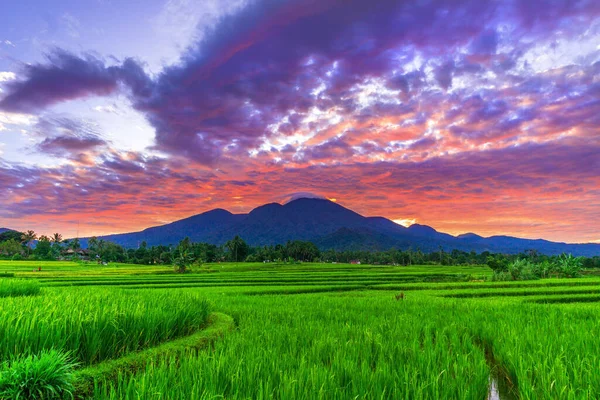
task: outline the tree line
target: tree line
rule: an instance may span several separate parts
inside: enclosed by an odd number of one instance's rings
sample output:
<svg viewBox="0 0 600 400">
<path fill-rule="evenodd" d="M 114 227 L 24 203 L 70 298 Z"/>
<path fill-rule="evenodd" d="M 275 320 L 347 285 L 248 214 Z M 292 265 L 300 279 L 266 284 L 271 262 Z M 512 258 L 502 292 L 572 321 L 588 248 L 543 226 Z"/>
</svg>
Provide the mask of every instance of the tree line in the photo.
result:
<svg viewBox="0 0 600 400">
<path fill-rule="evenodd" d="M 45 260 L 68 259 L 85 259 L 101 262 L 118 262 L 138 264 L 186 265 L 219 262 L 319 262 L 356 263 L 382 265 L 487 265 L 496 270 L 503 270 L 517 260 L 524 259 L 536 264 L 553 263 L 559 256 L 548 256 L 533 250 L 513 255 L 493 253 L 485 251 L 481 253 L 457 250 L 447 251 L 441 248 L 437 251 L 425 253 L 419 249 L 393 249 L 382 251 L 354 250 L 321 250 L 310 241 L 290 241 L 285 244 L 262 246 L 250 246 L 241 237 L 237 236 L 222 245 L 194 242 L 187 238 L 175 245 L 148 246 L 146 242 L 141 242 L 137 249 L 127 249 L 115 243 L 94 237 L 87 240 L 87 248 L 83 249 L 79 239 L 63 240 L 62 234 L 56 233 L 50 237 L 45 235 L 37 236 L 34 231 L 20 232 L 8 231 L 0 234 L 0 257 L 7 259 L 24 259 Z M 589 258 L 581 258 L 583 268 L 600 268 L 600 257 L 596 256 Z"/>
</svg>

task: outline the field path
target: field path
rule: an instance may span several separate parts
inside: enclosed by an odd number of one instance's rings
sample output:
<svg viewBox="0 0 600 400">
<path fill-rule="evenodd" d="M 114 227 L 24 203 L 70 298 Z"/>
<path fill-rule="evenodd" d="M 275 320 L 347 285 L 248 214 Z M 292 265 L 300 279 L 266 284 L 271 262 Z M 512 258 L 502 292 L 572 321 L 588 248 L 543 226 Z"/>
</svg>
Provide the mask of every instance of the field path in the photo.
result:
<svg viewBox="0 0 600 400">
<path fill-rule="evenodd" d="M 160 359 L 166 357 L 180 356 L 195 353 L 206 348 L 212 343 L 234 328 L 234 320 L 231 316 L 221 313 L 211 313 L 208 319 L 208 324 L 202 329 L 191 335 L 164 343 L 158 346 L 129 354 L 121 358 L 102 362 L 96 365 L 79 370 L 75 372 L 75 399 L 86 399 L 93 395 L 94 382 L 110 380 L 124 374 L 133 374 L 145 366 L 148 361 Z"/>
</svg>

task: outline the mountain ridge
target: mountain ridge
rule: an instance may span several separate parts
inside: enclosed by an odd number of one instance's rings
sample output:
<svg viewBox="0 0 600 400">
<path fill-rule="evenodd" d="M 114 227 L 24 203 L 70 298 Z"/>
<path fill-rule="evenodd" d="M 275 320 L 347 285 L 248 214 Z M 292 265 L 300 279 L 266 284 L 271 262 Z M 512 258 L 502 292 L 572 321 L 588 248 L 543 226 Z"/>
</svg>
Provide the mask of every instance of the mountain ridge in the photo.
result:
<svg viewBox="0 0 600 400">
<path fill-rule="evenodd" d="M 255 208 L 246 214 L 235 214 L 223 209 L 215 209 L 163 225 L 152 227 L 136 232 L 109 235 L 98 237 L 128 247 L 137 247 L 143 240 L 149 245 L 174 245 L 187 236 L 194 242 L 205 242 L 220 245 L 237 235 L 253 246 L 283 244 L 290 240 L 304 240 L 313 242 L 322 249 L 334 248 L 338 250 L 374 250 L 418 248 L 424 251 L 437 251 L 441 248 L 446 251 L 457 250 L 482 252 L 486 251 L 512 254 L 533 249 L 545 254 L 559 254 L 564 252 L 588 256 L 600 254 L 600 244 L 570 244 L 537 239 L 525 239 L 501 235 L 485 237 L 471 233 L 455 236 L 435 230 L 431 226 L 416 224 L 407 228 L 383 217 L 366 217 L 329 200 L 312 198 L 299 198 L 284 204 L 268 203 Z M 88 241 L 83 237 L 82 246 Z"/>
</svg>

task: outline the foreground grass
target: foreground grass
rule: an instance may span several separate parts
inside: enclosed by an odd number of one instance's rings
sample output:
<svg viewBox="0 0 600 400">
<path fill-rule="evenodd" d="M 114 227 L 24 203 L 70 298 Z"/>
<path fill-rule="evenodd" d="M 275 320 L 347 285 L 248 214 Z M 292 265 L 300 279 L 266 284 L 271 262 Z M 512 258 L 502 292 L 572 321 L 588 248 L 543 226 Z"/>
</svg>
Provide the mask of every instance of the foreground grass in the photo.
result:
<svg viewBox="0 0 600 400">
<path fill-rule="evenodd" d="M 232 314 L 239 324 L 239 330 L 217 342 L 212 352 L 202 352 L 177 361 L 166 359 L 148 362 L 137 374 L 99 382 L 94 399 L 148 398 L 157 393 L 169 399 L 224 397 L 234 399 L 257 398 L 392 398 L 397 399 L 436 398 L 482 399 L 486 396 L 490 371 L 485 355 L 486 349 L 507 374 L 522 399 L 575 399 L 600 397 L 600 379 L 596 373 L 600 358 L 595 339 L 600 332 L 600 327 L 597 323 L 600 311 L 596 305 L 543 305 L 518 302 L 513 298 L 467 299 L 432 298 L 424 292 L 409 293 L 405 301 L 395 301 L 391 293 L 371 291 L 320 294 L 256 296 L 232 295 L 215 298 L 217 308 Z"/>
<path fill-rule="evenodd" d="M 241 296 L 221 298 L 218 305 L 236 318 L 240 329 L 215 344 L 213 352 L 202 352 L 176 362 L 169 359 L 148 362 L 140 374 L 101 382 L 93 398 L 149 398 L 157 393 L 168 399 L 229 398 L 312 398 L 335 399 L 360 398 L 447 398 L 482 399 L 487 392 L 489 370 L 483 354 L 469 335 L 446 321 L 446 316 L 437 308 L 422 309 L 422 304 L 415 302 L 398 302 L 387 297 L 372 298 L 362 297 L 322 297 L 318 295 L 249 297 Z M 452 308 L 439 303 L 443 311 L 452 312 Z"/>
<path fill-rule="evenodd" d="M 69 355 L 55 350 L 42 351 L 40 355 L 21 357 L 0 365 L 0 398 L 5 399 L 51 399 L 72 398 L 74 389 L 72 372 L 76 365 L 71 362 Z"/>
<path fill-rule="evenodd" d="M 4 279 L 0 278 L 0 298 L 5 297 L 10 297 L 31 296 L 36 295 L 40 293 L 41 286 L 39 282 L 34 280 L 26 280 L 10 278 Z"/>
<path fill-rule="evenodd" d="M 77 362 L 89 365 L 106 359 L 117 358 L 130 352 L 149 347 L 168 340 L 195 332 L 205 323 L 210 311 L 209 304 L 192 293 L 178 294 L 176 298 L 167 293 L 157 293 L 100 289 L 59 291 L 47 289 L 43 296 L 0 299 L 0 362 L 24 355 L 35 355 L 43 350 L 54 349 L 72 353 Z"/>
<path fill-rule="evenodd" d="M 92 395 L 97 382 L 101 382 L 123 379 L 144 368 L 147 363 L 156 362 L 162 359 L 168 359 L 173 362 L 180 362 L 179 360 L 196 355 L 201 350 L 234 328 L 234 321 L 230 316 L 219 313 L 214 313 L 209 316 L 207 327 L 189 336 L 179 339 L 139 352 L 132 353 L 115 360 L 109 360 L 78 371 L 74 374 L 75 388 L 75 394 L 77 398 L 85 398 Z"/>
<path fill-rule="evenodd" d="M 39 338 L 33 332 L 46 311 L 35 300 L 48 298 L 50 306 L 64 305 L 65 311 L 55 314 L 64 319 L 56 325 L 70 324 L 66 310 L 105 313 L 119 321 L 121 314 L 138 322 L 124 328 L 128 336 L 145 335 L 149 325 L 182 324 L 170 318 L 175 313 L 185 314 L 204 298 L 211 299 L 212 309 L 232 316 L 238 328 L 213 344 L 209 350 L 173 351 L 184 338 L 143 351 L 178 336 L 129 347 L 121 352 L 110 350 L 112 360 L 95 364 L 104 358 L 96 356 L 79 374 L 88 394 L 98 399 L 142 399 L 153 398 L 186 399 L 218 398 L 239 399 L 257 398 L 306 399 L 386 398 L 395 399 L 485 399 L 492 367 L 500 369 L 522 399 L 600 399 L 600 378 L 596 372 L 600 362 L 600 352 L 595 339 L 600 333 L 600 284 L 598 277 L 517 282 L 464 282 L 464 268 L 396 267 L 327 265 L 281 265 L 239 265 L 211 266 L 207 271 L 182 275 L 145 273 L 52 275 L 40 279 L 45 287 L 42 296 L 0 299 L 0 314 L 9 303 L 24 311 L 19 318 L 5 324 L 1 314 L 0 325 L 19 324 L 12 337 L 20 337 L 16 351 L 35 354 L 40 351 Z M 53 337 L 65 350 L 85 348 L 87 341 L 63 343 L 67 329 Z M 427 282 L 432 276 L 454 277 L 461 282 Z M 397 301 L 394 295 L 403 290 L 406 300 Z M 148 324 L 142 322 L 145 314 L 154 315 Z M 0 351 L 13 347 L 0 343 Z M 80 300 L 67 300 L 71 296 Z"/>
</svg>

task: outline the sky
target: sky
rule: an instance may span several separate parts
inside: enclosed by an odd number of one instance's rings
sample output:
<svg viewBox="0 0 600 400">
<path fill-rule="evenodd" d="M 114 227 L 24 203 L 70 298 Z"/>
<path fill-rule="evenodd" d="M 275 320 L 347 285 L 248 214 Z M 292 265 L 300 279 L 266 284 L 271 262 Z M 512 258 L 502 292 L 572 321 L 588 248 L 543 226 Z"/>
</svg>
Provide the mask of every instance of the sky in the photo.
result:
<svg viewBox="0 0 600 400">
<path fill-rule="evenodd" d="M 269 202 L 284 202 L 303 193 L 329 198 L 366 216 L 383 216 L 405 225 L 418 222 L 452 234 L 473 232 L 486 236 L 501 234 L 569 242 L 600 242 L 600 2 L 593 0 L 201 0 L 25 0 L 0 2 L 0 50 L 0 227 L 44 233 L 60 232 L 66 237 L 135 231 L 220 207 L 242 213 Z"/>
</svg>

